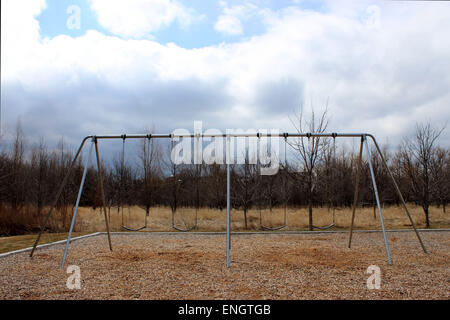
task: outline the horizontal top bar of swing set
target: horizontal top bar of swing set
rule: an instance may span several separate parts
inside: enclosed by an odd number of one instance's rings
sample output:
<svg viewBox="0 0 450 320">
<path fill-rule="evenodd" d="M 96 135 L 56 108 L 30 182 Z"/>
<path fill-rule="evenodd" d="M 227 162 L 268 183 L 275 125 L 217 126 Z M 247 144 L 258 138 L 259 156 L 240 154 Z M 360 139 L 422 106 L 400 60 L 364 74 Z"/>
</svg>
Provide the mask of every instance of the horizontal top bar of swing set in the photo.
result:
<svg viewBox="0 0 450 320">
<path fill-rule="evenodd" d="M 293 137 L 338 137 L 363 137 L 368 136 L 373 138 L 373 135 L 366 133 L 286 133 L 288 132 L 275 134 L 255 132 L 256 133 L 246 133 L 202 134 L 133 134 L 111 135 L 93 135 L 85 137 L 85 140 L 90 138 L 103 139 L 138 139 L 149 138 L 147 139 L 156 138 L 201 138 L 224 137 L 222 138 L 231 137 L 278 137 L 282 138 Z"/>
</svg>

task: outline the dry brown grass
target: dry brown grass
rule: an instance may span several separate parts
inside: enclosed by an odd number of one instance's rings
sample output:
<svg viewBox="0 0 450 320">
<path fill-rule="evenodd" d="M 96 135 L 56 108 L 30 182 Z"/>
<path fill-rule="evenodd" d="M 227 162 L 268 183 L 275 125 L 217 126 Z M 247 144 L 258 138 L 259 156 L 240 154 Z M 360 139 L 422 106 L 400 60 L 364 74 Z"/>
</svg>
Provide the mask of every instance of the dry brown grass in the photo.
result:
<svg viewBox="0 0 450 320">
<path fill-rule="evenodd" d="M 36 239 L 36 234 L 29 234 L 25 235 L 6 237 L 0 237 L 0 253 L 3 253 L 16 250 L 27 248 L 33 246 Z M 39 244 L 42 244 L 54 242 L 61 240 L 66 239 L 68 235 L 67 231 L 66 233 L 51 233 L 43 234 L 40 240 Z M 72 237 L 80 236 L 87 234 L 84 232 L 73 232 Z"/>
<path fill-rule="evenodd" d="M 0 205 L 0 236 L 10 236 L 21 235 L 38 231 L 48 211 L 49 207 L 43 207 L 39 213 L 35 206 L 31 205 L 22 206 L 22 207 L 14 209 L 10 206 L 6 205 Z M 47 225 L 47 230 L 54 233 L 59 232 L 64 232 L 69 228 L 71 216 L 71 211 L 69 207 L 66 207 L 61 209 L 53 211 L 53 214 Z"/>
<path fill-rule="evenodd" d="M 198 210 L 198 226 L 197 231 L 226 231 L 226 210 L 203 209 Z M 95 211 L 90 208 L 80 208 L 75 230 L 86 232 L 105 231 L 104 217 L 99 208 Z M 171 210 L 167 207 L 156 207 L 151 208 L 146 231 L 173 231 L 171 224 Z M 383 212 L 386 228 L 395 229 L 410 228 L 410 222 L 402 207 L 392 206 L 384 208 Z M 308 230 L 308 214 L 306 208 L 287 208 L 287 226 L 284 230 Z M 374 219 L 373 208 L 357 208 L 355 223 L 355 229 L 380 229 L 378 214 Z M 145 213 L 144 209 L 137 207 L 124 208 L 124 217 L 125 225 L 136 228 L 144 225 Z M 450 228 L 450 213 L 443 213 L 441 208 L 431 207 L 430 212 L 431 228 Z M 284 216 L 284 209 L 278 208 L 271 213 L 268 209 L 261 212 L 265 226 L 275 227 L 283 224 Z M 195 209 L 183 208 L 176 213 L 175 220 L 176 225 L 186 229 L 194 224 Z M 334 229 L 349 229 L 351 218 L 351 208 L 338 208 L 336 212 Z M 325 208 L 315 208 L 313 213 L 314 225 L 319 226 L 329 225 L 332 221 L 332 211 Z M 245 231 L 242 211 L 233 210 L 231 215 L 232 231 Z M 425 228 L 425 217 L 420 206 L 408 205 L 414 220 L 419 228 Z M 248 230 L 260 230 L 260 211 L 256 209 L 248 213 Z M 112 207 L 110 214 L 111 224 L 111 231 L 122 231 L 121 224 L 122 214 Z"/>
</svg>

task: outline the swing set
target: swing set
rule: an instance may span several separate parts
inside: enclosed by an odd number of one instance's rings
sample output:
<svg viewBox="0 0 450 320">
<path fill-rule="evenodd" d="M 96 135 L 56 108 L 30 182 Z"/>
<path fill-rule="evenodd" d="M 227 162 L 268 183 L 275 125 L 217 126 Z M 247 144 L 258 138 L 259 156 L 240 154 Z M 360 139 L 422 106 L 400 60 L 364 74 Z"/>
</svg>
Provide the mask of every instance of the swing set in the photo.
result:
<svg viewBox="0 0 450 320">
<path fill-rule="evenodd" d="M 271 227 L 264 225 L 263 220 L 261 201 L 262 193 L 260 195 L 259 200 L 260 206 L 259 204 L 260 227 L 262 230 L 269 231 L 276 231 L 281 230 L 287 227 L 287 218 L 288 196 L 289 194 L 287 186 L 287 175 L 284 171 L 282 175 L 283 183 L 283 224 L 279 226 L 275 227 Z M 285 135 L 284 140 L 284 160 L 283 171 L 287 170 L 287 153 L 286 149 L 287 143 L 287 138 Z M 263 176 L 260 171 L 260 184 Z M 270 206 L 270 211 L 272 214 L 272 206 Z"/>
<path fill-rule="evenodd" d="M 76 163 L 87 141 L 91 142 L 77 197 L 61 264 L 62 269 L 64 266 L 68 250 L 87 173 L 90 164 L 92 152 L 95 146 L 99 189 L 101 197 L 109 248 L 112 252 L 111 237 L 104 193 L 102 171 L 98 145 L 98 140 L 117 139 L 122 139 L 122 163 L 124 165 L 125 139 L 171 139 L 173 144 L 174 134 L 137 134 L 133 135 L 109 135 L 87 136 L 82 141 L 57 192 L 53 202 L 44 220 L 29 257 L 33 256 L 42 234 L 47 226 L 50 217 L 72 173 Z M 358 204 L 359 186 L 361 175 L 362 155 L 365 146 L 373 190 L 377 206 L 387 257 L 388 264 L 392 264 L 388 241 L 374 173 L 368 139 L 371 139 L 382 162 L 395 188 L 398 197 L 402 203 L 413 229 L 424 252 L 427 253 L 427 251 L 400 190 L 380 148 L 374 136 L 367 133 L 279 133 L 275 134 L 263 134 L 263 136 L 285 138 L 285 143 L 288 137 L 306 137 L 331 138 L 335 139 L 339 137 L 346 138 L 361 138 L 356 178 L 348 247 L 351 247 L 355 214 Z M 231 231 L 231 206 L 230 191 L 231 187 L 230 180 L 230 137 L 260 137 L 260 133 L 235 134 L 190 134 L 176 135 L 177 138 L 198 138 L 202 137 L 213 138 L 226 138 L 227 170 L 227 184 L 226 247 L 226 266 L 230 267 Z M 196 214 L 194 227 L 188 228 L 181 228 L 175 225 L 176 206 L 172 210 L 172 225 L 174 229 L 181 231 L 188 231 L 197 228 L 197 213 L 199 205 L 199 180 L 201 176 L 200 166 L 196 169 Z M 286 226 L 287 199 L 285 196 L 284 201 L 285 208 L 283 225 L 273 228 L 265 226 L 269 230 L 280 230 Z M 147 226 L 147 221 L 145 216 L 144 226 L 136 229 L 122 224 L 123 228 L 127 230 L 141 230 Z M 333 209 L 333 223 L 328 226 L 315 228 L 331 228 L 334 224 L 335 209 Z M 174 190 L 176 191 L 177 178 L 174 174 Z M 333 157 L 335 157 L 335 142 L 334 144 Z M 286 152 L 285 154 L 285 167 L 286 165 Z M 286 192 L 286 180 L 284 186 Z"/>
<path fill-rule="evenodd" d="M 137 228 L 133 228 L 126 225 L 124 221 L 124 203 L 123 198 L 125 183 L 124 175 L 125 165 L 125 142 L 127 137 L 125 134 L 121 136 L 123 142 L 122 143 L 121 166 L 121 173 L 119 195 L 119 205 L 121 208 L 121 225 L 122 229 L 129 231 L 139 231 L 147 228 L 147 212 L 145 212 L 144 218 L 144 222 L 143 226 Z M 150 137 L 144 140 L 144 156 L 146 156 L 147 149 L 146 149 L 150 141 Z M 130 209 L 128 206 L 128 217 L 130 217 Z"/>
<path fill-rule="evenodd" d="M 121 173 L 119 195 L 119 203 L 121 214 L 121 228 L 127 231 L 131 231 L 135 232 L 147 229 L 148 225 L 147 220 L 147 212 L 145 213 L 144 218 L 144 223 L 142 226 L 135 228 L 126 225 L 124 217 L 124 200 L 123 198 L 125 185 L 124 171 L 125 173 L 125 142 L 127 137 L 125 134 L 121 136 L 123 141 L 122 143 L 121 164 Z M 177 212 L 178 208 L 176 204 L 172 205 L 172 229 L 183 232 L 188 232 L 196 229 L 198 225 L 198 215 L 200 194 L 199 191 L 199 180 L 201 168 L 199 165 L 196 165 L 196 198 L 195 213 L 194 224 L 190 227 L 183 227 L 176 224 L 175 220 L 175 216 Z M 177 179 L 175 174 L 171 177 L 173 178 L 173 201 L 176 202 L 176 193 L 179 192 L 177 185 L 181 180 Z M 144 153 L 145 158 L 150 147 L 150 141 L 151 137 L 149 134 L 149 138 L 145 140 Z M 128 208 L 128 217 L 130 217 L 130 208 Z M 171 145 L 173 150 L 173 139 L 171 139 Z M 173 172 L 176 173 L 175 167 Z"/>
<path fill-rule="evenodd" d="M 196 164 L 195 177 L 195 209 L 194 207 L 195 213 L 194 222 L 192 226 L 188 227 L 185 221 L 181 215 L 181 218 L 184 223 L 184 227 L 176 224 L 175 219 L 176 214 L 179 209 L 177 203 L 177 194 L 180 190 L 182 186 L 183 180 L 178 179 L 177 176 L 176 164 L 173 163 L 172 175 L 171 177 L 173 181 L 172 192 L 172 200 L 171 209 L 172 217 L 171 221 L 173 229 L 182 232 L 188 232 L 197 229 L 198 223 L 198 213 L 200 205 L 200 194 L 199 183 L 201 176 L 201 166 L 198 164 Z M 174 150 L 174 140 L 171 136 L 171 150 Z"/>
<path fill-rule="evenodd" d="M 288 175 L 284 171 L 282 176 L 283 180 L 283 216 L 284 222 L 279 226 L 275 227 L 271 227 L 264 225 L 263 220 L 261 201 L 261 196 L 259 199 L 259 204 L 260 228 L 266 231 L 276 231 L 281 230 L 287 227 L 287 216 L 288 202 L 289 192 L 287 186 Z M 335 227 L 336 209 L 335 192 L 332 192 L 331 198 L 332 210 L 332 221 L 330 225 L 324 226 L 316 226 L 312 225 L 313 229 L 323 230 L 327 230 L 331 228 Z M 334 172 L 336 168 L 336 138 L 337 137 L 333 136 L 332 159 L 331 180 L 331 184 L 335 187 L 335 176 Z M 283 170 L 287 170 L 287 152 L 286 147 L 288 143 L 287 140 L 287 136 L 284 136 L 284 159 Z M 262 175 L 260 175 L 260 182 L 262 179 Z M 272 212 L 272 210 L 269 211 Z"/>
<path fill-rule="evenodd" d="M 332 206 L 332 222 L 330 225 L 326 226 L 311 226 L 315 229 L 323 230 L 327 230 L 335 226 L 336 209 L 335 192 L 332 192 L 331 200 Z M 335 179 L 336 159 L 336 136 L 333 136 L 332 160 L 331 179 L 332 186 L 335 187 Z"/>
</svg>

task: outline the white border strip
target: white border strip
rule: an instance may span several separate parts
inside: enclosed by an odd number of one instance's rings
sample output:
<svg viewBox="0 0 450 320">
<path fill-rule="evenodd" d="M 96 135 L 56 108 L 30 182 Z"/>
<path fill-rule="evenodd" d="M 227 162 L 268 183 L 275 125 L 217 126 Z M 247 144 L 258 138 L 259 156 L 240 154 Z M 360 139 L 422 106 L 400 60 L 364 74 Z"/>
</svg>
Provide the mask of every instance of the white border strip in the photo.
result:
<svg viewBox="0 0 450 320">
<path fill-rule="evenodd" d="M 0 258 L 19 253 L 27 252 L 32 250 L 32 246 L 27 248 L 21 249 L 7 252 L 5 253 L 0 254 Z M 55 242 L 52 242 L 44 244 L 38 245 L 37 248 L 42 248 L 51 246 L 64 243 L 68 240 L 67 239 L 63 239 Z M 90 234 L 72 238 L 71 241 L 73 241 L 81 239 L 95 236 L 103 234 L 102 232 L 95 232 L 97 233 L 92 233 Z"/>
</svg>

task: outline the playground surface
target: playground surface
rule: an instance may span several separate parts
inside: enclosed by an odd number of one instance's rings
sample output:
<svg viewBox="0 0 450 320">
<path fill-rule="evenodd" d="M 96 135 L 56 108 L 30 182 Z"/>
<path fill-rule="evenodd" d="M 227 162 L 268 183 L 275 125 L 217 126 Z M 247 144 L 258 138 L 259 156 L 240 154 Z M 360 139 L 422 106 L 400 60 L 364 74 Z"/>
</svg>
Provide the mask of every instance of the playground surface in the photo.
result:
<svg viewBox="0 0 450 320">
<path fill-rule="evenodd" d="M 356 232 L 353 237 L 352 249 L 347 248 L 348 232 L 324 233 L 278 233 L 236 234 L 232 236 L 230 269 L 226 267 L 225 235 L 216 233 L 112 233 L 113 252 L 109 251 L 106 234 L 100 234 L 71 242 L 65 270 L 59 269 L 64 247 L 62 243 L 37 249 L 33 258 L 29 259 L 29 251 L 0 257 L 0 299 L 446 299 L 450 299 L 450 231 L 433 231 L 421 232 L 425 244 L 430 253 L 424 254 L 413 231 L 387 233 L 394 265 L 388 266 L 381 232 Z M 66 268 L 72 264 L 80 267 L 81 289 L 69 289 L 66 284 L 69 276 Z M 381 289 L 368 289 L 367 280 L 371 275 L 367 273 L 368 266 L 379 266 L 381 273 Z"/>
</svg>

